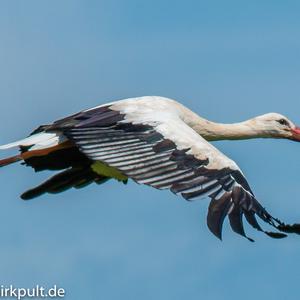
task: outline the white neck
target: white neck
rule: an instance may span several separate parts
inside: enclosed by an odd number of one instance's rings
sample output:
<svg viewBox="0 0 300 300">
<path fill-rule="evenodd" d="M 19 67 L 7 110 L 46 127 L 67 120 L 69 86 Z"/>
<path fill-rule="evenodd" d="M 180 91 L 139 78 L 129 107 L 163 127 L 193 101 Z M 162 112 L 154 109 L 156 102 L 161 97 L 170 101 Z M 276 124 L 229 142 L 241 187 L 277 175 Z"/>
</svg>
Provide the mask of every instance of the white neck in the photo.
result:
<svg viewBox="0 0 300 300">
<path fill-rule="evenodd" d="M 265 138 L 269 137 L 266 132 L 257 130 L 252 124 L 252 120 L 247 121 L 238 123 L 228 124 L 217 123 L 205 120 L 206 121 L 200 120 L 197 124 L 193 124 L 191 127 L 204 138 L 209 141 L 220 140 L 236 140 L 256 138 Z"/>
<path fill-rule="evenodd" d="M 256 138 L 266 138 L 271 137 L 269 133 L 265 130 L 257 126 L 255 118 L 242 122 L 230 124 L 225 124 L 213 122 L 200 117 L 192 111 L 185 107 L 181 106 L 181 116 L 185 122 L 204 138 L 209 141 L 220 140 L 236 140 Z"/>
</svg>

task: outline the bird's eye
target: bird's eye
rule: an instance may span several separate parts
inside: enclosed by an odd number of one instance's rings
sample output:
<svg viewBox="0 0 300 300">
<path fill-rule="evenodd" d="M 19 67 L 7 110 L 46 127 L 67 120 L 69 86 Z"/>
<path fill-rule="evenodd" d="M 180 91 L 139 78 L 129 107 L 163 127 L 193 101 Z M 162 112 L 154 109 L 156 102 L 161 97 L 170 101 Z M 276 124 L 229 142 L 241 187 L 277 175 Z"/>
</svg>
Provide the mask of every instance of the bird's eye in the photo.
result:
<svg viewBox="0 0 300 300">
<path fill-rule="evenodd" d="M 281 125 L 288 126 L 289 126 L 289 124 L 287 120 L 285 119 L 281 119 L 276 122 L 280 123 Z"/>
</svg>

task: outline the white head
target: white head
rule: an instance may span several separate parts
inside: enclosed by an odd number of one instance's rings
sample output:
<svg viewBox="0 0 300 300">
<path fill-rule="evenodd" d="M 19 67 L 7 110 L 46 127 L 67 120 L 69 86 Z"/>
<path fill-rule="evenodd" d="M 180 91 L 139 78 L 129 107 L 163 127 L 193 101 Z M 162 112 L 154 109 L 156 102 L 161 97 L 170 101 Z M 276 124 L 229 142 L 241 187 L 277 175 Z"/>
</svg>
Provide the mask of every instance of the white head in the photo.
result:
<svg viewBox="0 0 300 300">
<path fill-rule="evenodd" d="M 262 137 L 269 138 L 283 138 L 292 140 L 296 141 L 300 141 L 300 128 L 298 127 L 291 121 L 286 117 L 280 114 L 276 113 L 269 113 L 254 118 L 248 121 L 248 126 L 254 130 L 259 131 Z"/>
</svg>

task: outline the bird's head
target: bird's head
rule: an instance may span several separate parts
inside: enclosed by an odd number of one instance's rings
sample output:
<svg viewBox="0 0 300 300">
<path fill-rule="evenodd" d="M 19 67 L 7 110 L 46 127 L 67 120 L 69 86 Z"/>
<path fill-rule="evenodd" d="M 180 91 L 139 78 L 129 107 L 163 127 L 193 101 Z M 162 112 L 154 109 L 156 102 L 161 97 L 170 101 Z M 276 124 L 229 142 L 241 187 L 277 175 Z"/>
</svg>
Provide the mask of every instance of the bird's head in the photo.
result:
<svg viewBox="0 0 300 300">
<path fill-rule="evenodd" d="M 286 117 L 280 114 L 276 113 L 269 113 L 257 117 L 251 120 L 252 126 L 255 126 L 257 130 L 258 128 L 264 133 L 265 137 L 280 138 L 290 139 L 291 140 L 300 142 L 300 127 L 298 127 L 291 121 Z"/>
</svg>

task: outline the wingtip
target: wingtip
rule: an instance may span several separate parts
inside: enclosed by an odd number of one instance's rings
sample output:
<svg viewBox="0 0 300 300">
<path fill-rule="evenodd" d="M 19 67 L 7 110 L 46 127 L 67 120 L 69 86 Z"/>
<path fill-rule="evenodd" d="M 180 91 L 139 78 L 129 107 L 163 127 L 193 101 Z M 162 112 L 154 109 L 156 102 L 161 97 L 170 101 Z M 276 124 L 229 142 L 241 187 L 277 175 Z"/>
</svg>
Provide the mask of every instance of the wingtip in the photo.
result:
<svg viewBox="0 0 300 300">
<path fill-rule="evenodd" d="M 215 237 L 217 237 L 217 239 L 221 242 L 223 242 L 222 232 L 221 234 L 213 231 L 209 228 L 211 232 L 212 232 Z"/>
<path fill-rule="evenodd" d="M 209 223 L 207 224 L 209 229 L 213 234 L 215 236 L 221 241 L 223 241 L 222 230 L 222 228 L 218 228 L 214 226 L 210 226 L 212 225 Z"/>
<path fill-rule="evenodd" d="M 277 226 L 278 230 L 279 230 L 286 233 L 294 233 L 300 235 L 300 224 L 296 223 L 291 225 L 287 224 L 281 224 Z"/>
<path fill-rule="evenodd" d="M 31 190 L 30 190 L 28 191 L 27 191 L 20 195 L 20 198 L 25 201 L 31 200 L 32 199 L 36 197 L 37 197 L 37 195 L 33 195 L 31 192 Z"/>
<path fill-rule="evenodd" d="M 287 234 L 282 233 L 278 232 L 274 232 L 264 231 L 264 233 L 270 237 L 275 239 L 279 239 L 286 238 L 287 236 Z"/>
</svg>

